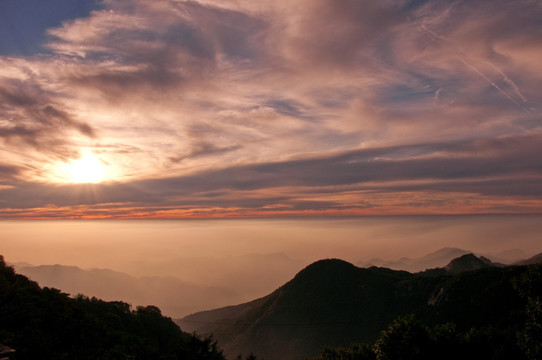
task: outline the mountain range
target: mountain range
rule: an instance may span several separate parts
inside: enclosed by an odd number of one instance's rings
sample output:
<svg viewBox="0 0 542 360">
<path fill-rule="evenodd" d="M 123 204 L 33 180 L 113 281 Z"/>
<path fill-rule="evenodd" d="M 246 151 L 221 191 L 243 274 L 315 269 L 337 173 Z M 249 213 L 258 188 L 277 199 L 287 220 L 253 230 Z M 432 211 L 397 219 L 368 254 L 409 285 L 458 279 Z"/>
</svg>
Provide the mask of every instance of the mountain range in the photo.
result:
<svg viewBox="0 0 542 360">
<path fill-rule="evenodd" d="M 40 266 L 16 266 L 17 271 L 44 286 L 56 288 L 73 295 L 82 294 L 102 299 L 108 301 L 125 301 L 135 306 L 152 304 L 160 308 L 166 315 L 179 317 L 201 310 L 221 306 L 225 303 L 238 301 L 239 297 L 234 290 L 224 287 L 201 286 L 172 277 L 143 277 L 137 278 L 123 273 L 105 269 L 98 269 L 86 270 L 73 266 L 51 265 L 42 265 Z"/>
<path fill-rule="evenodd" d="M 536 264 L 542 262 L 542 253 L 539 253 L 527 259 L 521 260 L 514 263 L 514 265 L 529 265 Z"/>
<path fill-rule="evenodd" d="M 172 273 L 178 276 L 159 275 L 155 276 L 133 276 L 126 273 L 107 269 L 83 269 L 75 266 L 55 265 L 43 265 L 37 266 L 27 263 L 18 263 L 12 264 L 17 271 L 44 286 L 56 288 L 73 295 L 81 294 L 110 301 L 125 301 L 135 306 L 154 304 L 169 316 L 178 318 L 198 311 L 246 301 L 266 294 L 275 289 L 289 279 L 306 264 L 280 253 L 269 254 L 252 254 L 221 258 L 182 258 L 160 264 L 158 273 L 166 274 Z M 137 264 L 136 274 L 156 270 L 156 265 L 143 260 Z"/>
<path fill-rule="evenodd" d="M 13 264 L 16 270 L 44 286 L 56 288 L 73 295 L 81 294 L 110 301 L 125 301 L 135 306 L 152 304 L 158 306 L 168 316 L 179 318 L 198 311 L 220 307 L 230 304 L 237 304 L 261 297 L 276 289 L 293 277 L 306 263 L 291 258 L 282 253 L 250 254 L 240 256 L 221 258 L 181 258 L 158 264 L 143 260 L 134 265 L 134 273 L 156 272 L 165 275 L 149 276 L 133 276 L 126 273 L 107 269 L 83 269 L 74 266 L 56 265 L 43 265 L 37 266 L 27 263 L 19 263 Z M 358 262 L 357 266 L 364 267 L 376 266 L 413 272 L 434 268 L 442 268 L 453 259 L 469 253 L 471 251 L 448 247 L 415 259 L 405 258 L 392 262 L 375 259 L 368 262 Z M 525 258 L 523 251 L 514 249 L 489 255 L 485 256 L 500 263 L 510 263 L 519 257 Z M 522 264 L 526 264 L 535 260 L 523 260 Z M 176 274 L 171 277 L 164 274 Z"/>
<path fill-rule="evenodd" d="M 398 260 L 394 261 L 383 260 L 378 258 L 374 258 L 367 261 L 360 261 L 355 264 L 360 267 L 369 267 L 374 266 L 383 267 L 396 270 L 403 270 L 411 272 L 418 272 L 444 266 L 451 261 L 456 258 L 466 254 L 473 253 L 478 256 L 482 256 L 489 259 L 493 262 L 505 264 L 512 264 L 523 259 L 527 256 L 524 252 L 518 249 L 512 249 L 500 252 L 483 254 L 475 253 L 471 251 L 452 247 L 446 247 L 417 258 L 413 258 L 403 257 Z"/>
<path fill-rule="evenodd" d="M 0 254 L 0 350 L 2 359 L 15 359 L 25 360 L 42 359 L 63 359 L 78 360 L 101 359 L 140 359 L 227 360 L 211 338 L 203 339 L 194 334 L 184 332 L 169 318 L 163 316 L 158 308 L 154 306 L 138 307 L 132 308 L 129 304 L 117 301 L 109 303 L 99 299 L 82 296 L 71 297 L 58 290 L 40 286 L 26 277 L 16 273 L 12 267 L 6 265 L 4 259 Z"/>
<path fill-rule="evenodd" d="M 415 273 L 376 267 L 361 268 L 340 259 L 320 260 L 304 268 L 291 280 L 268 295 L 246 303 L 195 313 L 176 321 L 185 332 L 181 332 L 154 306 L 139 306 L 134 309 L 127 303 L 117 301 L 109 302 L 83 296 L 70 296 L 55 289 L 43 288 L 7 267 L 0 256 L 0 344 L 16 348 L 18 357 L 23 359 L 46 353 L 78 358 L 97 353 L 118 358 L 128 354 L 147 354 L 140 358 L 154 358 L 161 350 L 193 354 L 179 358 L 202 358 L 193 346 L 202 349 L 214 359 L 243 359 L 242 354 L 269 360 L 322 359 L 374 359 L 377 351 L 392 351 L 421 345 L 425 354 L 440 353 L 439 358 L 452 359 L 476 353 L 476 358 L 509 359 L 539 359 L 542 349 L 538 341 L 542 314 L 537 306 L 542 300 L 542 253 L 508 267 L 469 252 L 454 259 L 444 266 Z M 69 266 L 30 267 L 42 274 L 61 274 L 68 268 L 68 274 L 79 273 L 81 278 L 115 280 L 116 284 L 142 281 L 151 293 L 155 278 L 139 279 L 107 270 L 83 270 Z M 457 349 L 444 357 L 440 356 L 447 347 Z M 211 337 L 202 340 L 189 332 Z M 164 335 L 168 338 L 167 350 L 163 345 Z"/>
<path fill-rule="evenodd" d="M 474 328 L 487 328 L 506 329 L 521 325 L 521 313 L 525 307 L 525 302 L 515 287 L 522 275 L 528 270 L 528 266 L 504 266 L 470 253 L 455 258 L 445 266 L 413 274 L 408 272 L 376 267 L 362 268 L 338 259 L 321 260 L 310 265 L 301 271 L 289 282 L 265 297 L 246 303 L 193 314 L 176 321 L 184 330 L 213 335 L 217 339 L 230 359 L 241 353 L 253 353 L 268 360 L 293 360 L 316 356 L 324 346 L 346 346 L 354 342 L 374 342 L 384 328 L 400 315 L 415 314 L 418 319 L 431 326 L 448 323 L 452 323 L 463 331 Z"/>
</svg>

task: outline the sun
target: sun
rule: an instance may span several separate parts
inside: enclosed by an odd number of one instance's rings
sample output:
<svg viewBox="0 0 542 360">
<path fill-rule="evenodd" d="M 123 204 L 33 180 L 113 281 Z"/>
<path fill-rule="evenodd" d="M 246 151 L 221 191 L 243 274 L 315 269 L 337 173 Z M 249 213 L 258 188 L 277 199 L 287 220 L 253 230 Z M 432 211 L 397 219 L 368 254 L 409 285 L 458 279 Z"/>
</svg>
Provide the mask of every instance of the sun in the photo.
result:
<svg viewBox="0 0 542 360">
<path fill-rule="evenodd" d="M 95 153 L 89 150 L 84 150 L 81 154 L 79 158 L 66 162 L 61 163 L 56 165 L 53 170 L 53 177 L 58 181 L 66 183 L 100 183 L 108 180 L 108 166 Z"/>
<path fill-rule="evenodd" d="M 104 164 L 92 152 L 85 152 L 79 159 L 72 161 L 68 168 L 68 172 L 67 176 L 71 183 L 96 183 L 104 181 L 106 177 L 106 169 Z"/>
</svg>

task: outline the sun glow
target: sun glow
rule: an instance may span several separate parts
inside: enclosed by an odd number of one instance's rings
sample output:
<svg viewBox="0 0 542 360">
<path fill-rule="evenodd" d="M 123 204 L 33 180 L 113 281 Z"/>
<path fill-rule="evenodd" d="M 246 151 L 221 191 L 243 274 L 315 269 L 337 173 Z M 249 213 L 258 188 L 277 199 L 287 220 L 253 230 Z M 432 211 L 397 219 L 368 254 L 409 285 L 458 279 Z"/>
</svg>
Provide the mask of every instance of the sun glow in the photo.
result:
<svg viewBox="0 0 542 360">
<path fill-rule="evenodd" d="M 84 151 L 79 158 L 66 163 L 59 164 L 54 170 L 55 178 L 63 182 L 74 183 L 97 183 L 109 180 L 110 176 L 108 176 L 108 167 L 97 155 L 90 151 Z"/>
</svg>

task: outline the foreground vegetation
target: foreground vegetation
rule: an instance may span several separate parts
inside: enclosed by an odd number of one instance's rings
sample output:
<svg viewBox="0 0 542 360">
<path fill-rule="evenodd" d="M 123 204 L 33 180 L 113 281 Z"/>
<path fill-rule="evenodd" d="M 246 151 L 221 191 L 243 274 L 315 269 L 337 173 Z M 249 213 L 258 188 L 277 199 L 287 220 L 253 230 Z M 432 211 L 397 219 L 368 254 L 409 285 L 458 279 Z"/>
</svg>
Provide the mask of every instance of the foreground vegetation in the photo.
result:
<svg viewBox="0 0 542 360">
<path fill-rule="evenodd" d="M 314 356 L 325 342 L 336 346 L 326 348 L 312 360 L 409 360 L 473 358 L 531 360 L 542 359 L 542 264 L 501 268 L 495 267 L 455 274 L 443 274 L 429 271 L 415 275 L 386 269 L 360 269 L 339 260 L 328 260 L 315 263 L 299 273 L 296 278 L 269 296 L 252 303 L 243 318 L 245 322 L 237 323 L 237 340 L 251 328 L 250 338 L 255 348 L 230 353 L 230 359 L 244 359 L 237 353 L 256 354 L 258 358 L 303 359 L 295 351 L 307 349 Z M 226 356 L 212 337 L 204 338 L 184 332 L 169 318 L 163 316 L 158 308 L 152 306 L 132 308 L 125 302 L 108 302 L 83 296 L 71 297 L 57 289 L 40 288 L 38 284 L 14 272 L 0 256 L 0 344 L 16 350 L 17 359 L 106 359 L 178 359 L 225 360 Z M 256 360 L 254 354 L 244 360 Z"/>
<path fill-rule="evenodd" d="M 414 274 L 382 268 L 360 268 L 338 259 L 321 260 L 306 267 L 289 282 L 266 297 L 241 305 L 194 314 L 180 321 L 181 327 L 190 324 L 204 324 L 208 328 L 196 329 L 199 333 L 213 333 L 226 355 L 233 359 L 237 353 L 252 353 L 267 360 L 295 360 L 317 356 L 323 347 L 329 347 L 321 356 L 325 359 L 406 359 L 445 358 L 437 350 L 452 357 L 476 353 L 485 359 L 542 359 L 536 348 L 541 341 L 540 326 L 540 300 L 542 289 L 539 265 L 521 266 L 500 266 L 470 253 L 455 259 L 445 267 Z M 370 344 L 355 346 L 355 351 L 348 346 L 353 343 Z M 409 357 L 407 349 L 420 349 Z M 398 347 L 397 356 L 390 354 Z"/>
<path fill-rule="evenodd" d="M 462 359 L 494 359 L 537 360 L 542 359 L 542 264 L 532 266 L 521 276 L 513 281 L 518 294 L 525 300 L 526 305 L 517 318 L 522 320 L 516 323 L 512 322 L 505 326 L 497 327 L 493 326 L 473 327 L 466 329 L 461 329 L 453 322 L 432 326 L 426 325 L 412 315 L 399 317 L 382 332 L 377 340 L 373 344 L 363 343 L 354 344 L 348 347 L 329 347 L 324 349 L 319 356 L 311 360 L 420 360 L 439 359 L 443 360 Z"/>
<path fill-rule="evenodd" d="M 129 304 L 122 302 L 107 302 L 94 298 L 79 296 L 72 298 L 56 289 L 40 288 L 38 284 L 21 275 L 16 274 L 11 267 L 6 266 L 4 259 L 0 255 L 0 343 L 16 350 L 17 360 L 34 359 L 68 359 L 72 360 L 145 359 L 180 359 L 225 360 L 224 356 L 212 338 L 201 338 L 193 334 L 184 333 L 170 318 L 163 317 L 158 308 L 152 306 L 131 308 Z"/>
</svg>

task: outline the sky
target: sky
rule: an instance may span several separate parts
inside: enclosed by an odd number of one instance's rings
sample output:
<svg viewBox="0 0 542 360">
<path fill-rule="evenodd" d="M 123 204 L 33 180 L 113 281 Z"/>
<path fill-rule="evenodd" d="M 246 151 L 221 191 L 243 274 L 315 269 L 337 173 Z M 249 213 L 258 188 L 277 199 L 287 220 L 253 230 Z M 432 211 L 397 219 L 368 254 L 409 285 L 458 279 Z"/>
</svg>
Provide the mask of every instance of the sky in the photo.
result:
<svg viewBox="0 0 542 360">
<path fill-rule="evenodd" d="M 235 0 L 50 0 L 0 0 L 0 219 L 87 218 L 230 218 L 437 214 L 542 214 L 542 2 L 535 0 L 457 1 L 357 0 L 285 0 L 263 1 Z"/>
</svg>

